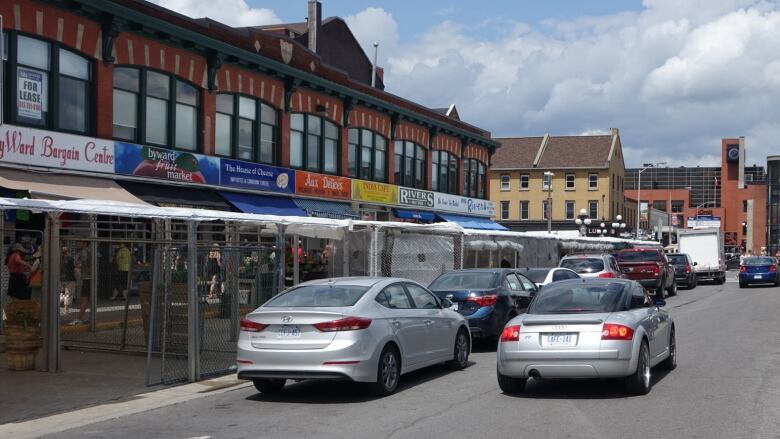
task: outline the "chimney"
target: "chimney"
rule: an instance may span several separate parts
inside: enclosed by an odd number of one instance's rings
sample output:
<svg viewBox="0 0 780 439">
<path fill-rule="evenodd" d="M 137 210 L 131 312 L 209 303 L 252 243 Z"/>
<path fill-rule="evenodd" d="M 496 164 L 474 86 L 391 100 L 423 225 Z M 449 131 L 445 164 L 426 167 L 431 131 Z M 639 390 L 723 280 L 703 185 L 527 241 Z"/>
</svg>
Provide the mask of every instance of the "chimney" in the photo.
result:
<svg viewBox="0 0 780 439">
<path fill-rule="evenodd" d="M 617 128 L 611 128 L 611 132 L 612 136 L 617 136 L 619 133 L 619 129 Z"/>
<path fill-rule="evenodd" d="M 319 53 L 319 35 L 321 28 L 322 16 L 321 11 L 322 7 L 320 2 L 317 0 L 308 0 L 308 18 L 307 22 L 308 32 L 308 47 L 312 52 Z"/>
</svg>

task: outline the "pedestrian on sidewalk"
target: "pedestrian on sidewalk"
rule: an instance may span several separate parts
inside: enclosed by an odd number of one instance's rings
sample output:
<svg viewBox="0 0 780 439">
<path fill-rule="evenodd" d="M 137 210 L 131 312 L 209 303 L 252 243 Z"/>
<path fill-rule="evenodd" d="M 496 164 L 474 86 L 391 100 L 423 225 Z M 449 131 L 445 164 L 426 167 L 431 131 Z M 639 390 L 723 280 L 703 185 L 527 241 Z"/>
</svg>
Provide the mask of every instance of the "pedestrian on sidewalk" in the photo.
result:
<svg viewBox="0 0 780 439">
<path fill-rule="evenodd" d="M 208 298 L 213 299 L 222 293 L 222 263 L 220 250 L 218 245 L 214 244 L 211 251 L 209 253 L 207 263 L 207 274 L 209 282 L 209 291 Z"/>
<path fill-rule="evenodd" d="M 11 249 L 6 259 L 6 263 L 9 275 L 8 286 L 7 292 L 10 297 L 21 300 L 31 300 L 31 290 L 29 284 L 29 276 L 32 266 L 24 260 L 24 254 L 27 252 L 22 244 L 16 243 Z"/>
<path fill-rule="evenodd" d="M 73 297 L 75 293 L 76 285 L 76 270 L 75 261 L 70 250 L 67 246 L 62 248 L 61 290 L 60 298 L 63 308 L 61 315 L 66 319 L 69 315 L 71 306 L 73 302 Z"/>
<path fill-rule="evenodd" d="M 92 263 L 90 247 L 90 243 L 86 241 L 78 241 L 79 250 L 78 248 L 75 274 L 80 283 L 80 304 L 78 317 L 71 322 L 71 326 L 89 322 L 84 315 L 90 303 L 92 274 Z"/>
<path fill-rule="evenodd" d="M 121 243 L 119 248 L 116 253 L 115 258 L 115 262 L 117 271 L 116 284 L 111 298 L 109 299 L 112 301 L 117 300 L 119 292 L 121 291 L 123 300 L 127 300 L 127 291 L 128 277 L 132 256 L 131 252 L 126 243 Z"/>
</svg>

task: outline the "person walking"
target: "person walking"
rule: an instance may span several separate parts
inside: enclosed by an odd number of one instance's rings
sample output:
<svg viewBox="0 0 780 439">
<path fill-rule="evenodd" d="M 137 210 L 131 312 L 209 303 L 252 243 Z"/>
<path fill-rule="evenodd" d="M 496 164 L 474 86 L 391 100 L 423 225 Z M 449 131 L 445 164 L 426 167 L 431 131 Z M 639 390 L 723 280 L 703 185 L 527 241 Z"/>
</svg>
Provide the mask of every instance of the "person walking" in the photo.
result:
<svg viewBox="0 0 780 439">
<path fill-rule="evenodd" d="M 77 325 L 83 323 L 89 322 L 84 316 L 86 310 L 90 303 L 92 272 L 92 264 L 90 246 L 89 242 L 85 241 L 79 241 L 75 273 L 78 280 L 80 280 L 80 304 L 78 317 L 71 322 L 71 325 Z"/>
<path fill-rule="evenodd" d="M 209 282 L 209 290 L 208 299 L 215 299 L 222 291 L 222 264 L 221 255 L 219 250 L 219 246 L 215 244 L 209 253 L 207 263 L 207 274 Z"/>
<path fill-rule="evenodd" d="M 121 243 L 119 248 L 116 253 L 115 261 L 117 272 L 116 284 L 112 296 L 110 300 L 115 301 L 118 297 L 119 291 L 121 291 L 123 300 L 127 300 L 127 290 L 128 278 L 132 256 L 131 252 L 126 243 Z"/>
<path fill-rule="evenodd" d="M 25 261 L 23 256 L 26 251 L 22 244 L 16 243 L 11 249 L 6 259 L 6 263 L 9 275 L 7 294 L 11 297 L 20 300 L 31 300 L 31 290 L 28 277 L 31 271 L 31 265 Z"/>
<path fill-rule="evenodd" d="M 62 252 L 61 285 L 60 301 L 62 302 L 63 309 L 61 315 L 66 319 L 69 315 L 71 306 L 73 302 L 73 297 L 75 293 L 76 283 L 76 270 L 75 261 L 68 247 L 63 247 Z"/>
</svg>

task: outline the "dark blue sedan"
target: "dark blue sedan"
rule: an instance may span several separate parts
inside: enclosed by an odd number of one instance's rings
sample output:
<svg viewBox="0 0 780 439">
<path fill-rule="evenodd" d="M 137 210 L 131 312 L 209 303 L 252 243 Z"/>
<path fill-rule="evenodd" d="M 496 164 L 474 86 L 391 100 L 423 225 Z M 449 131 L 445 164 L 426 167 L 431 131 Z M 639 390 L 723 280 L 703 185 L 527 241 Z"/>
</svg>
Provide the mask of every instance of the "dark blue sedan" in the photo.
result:
<svg viewBox="0 0 780 439">
<path fill-rule="evenodd" d="M 472 269 L 453 271 L 441 275 L 430 284 L 429 289 L 441 299 L 448 299 L 453 303 L 452 308 L 467 318 L 473 338 L 482 338 L 499 337 L 506 322 L 515 316 L 525 311 L 531 299 L 537 293 L 537 285 L 514 269 L 493 269 Z"/>
<path fill-rule="evenodd" d="M 758 283 L 771 283 L 776 286 L 780 286 L 780 275 L 778 272 L 778 261 L 776 258 L 767 256 L 758 256 L 754 257 L 745 257 L 740 265 L 739 278 L 739 287 L 743 288 L 751 284 Z"/>
</svg>

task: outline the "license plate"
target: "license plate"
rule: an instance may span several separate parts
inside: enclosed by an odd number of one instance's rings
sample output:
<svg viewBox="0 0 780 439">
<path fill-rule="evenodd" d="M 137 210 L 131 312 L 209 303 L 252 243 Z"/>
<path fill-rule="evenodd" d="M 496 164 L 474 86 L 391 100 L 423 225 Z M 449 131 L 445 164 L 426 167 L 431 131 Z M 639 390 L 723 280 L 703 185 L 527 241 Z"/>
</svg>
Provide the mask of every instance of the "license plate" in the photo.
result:
<svg viewBox="0 0 780 439">
<path fill-rule="evenodd" d="M 301 336 L 301 332 L 299 326 L 281 326 L 277 331 L 277 338 L 297 338 Z"/>
<path fill-rule="evenodd" d="M 449 309 L 452 310 L 457 311 L 459 308 L 459 304 L 457 303 L 453 303 L 450 307 Z"/>
<path fill-rule="evenodd" d="M 543 335 L 542 342 L 543 346 L 550 347 L 571 347 L 576 346 L 577 340 L 577 334 L 567 333 L 569 334 L 547 334 Z"/>
<path fill-rule="evenodd" d="M 758 274 L 757 274 L 753 276 L 755 280 L 756 279 L 762 279 L 762 275 Z"/>
</svg>

